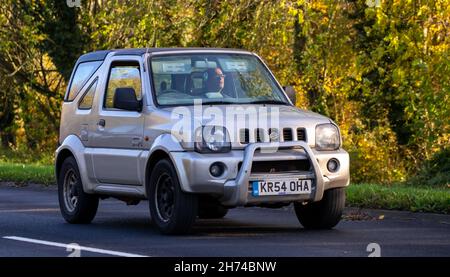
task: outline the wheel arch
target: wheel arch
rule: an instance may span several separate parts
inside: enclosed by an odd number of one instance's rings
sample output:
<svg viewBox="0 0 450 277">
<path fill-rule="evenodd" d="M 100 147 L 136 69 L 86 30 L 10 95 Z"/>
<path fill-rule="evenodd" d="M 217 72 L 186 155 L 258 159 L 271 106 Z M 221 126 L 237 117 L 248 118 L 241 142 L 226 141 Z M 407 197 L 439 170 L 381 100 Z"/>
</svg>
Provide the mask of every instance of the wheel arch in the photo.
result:
<svg viewBox="0 0 450 277">
<path fill-rule="evenodd" d="M 147 161 L 145 169 L 145 194 L 147 197 L 147 187 L 148 187 L 153 167 L 162 159 L 167 159 L 173 163 L 169 153 L 162 149 L 155 149 L 151 154 L 148 160 Z"/>
<path fill-rule="evenodd" d="M 60 147 L 56 150 L 55 159 L 55 175 L 57 179 L 62 166 L 65 159 L 71 156 L 75 159 L 80 173 L 84 191 L 88 193 L 93 193 L 93 187 L 87 175 L 87 168 L 85 156 L 85 147 L 79 138 L 75 135 L 68 135 L 62 143 Z"/>
<path fill-rule="evenodd" d="M 69 157 L 74 157 L 76 161 L 75 155 L 72 152 L 72 151 L 67 148 L 64 148 L 58 152 L 55 163 L 55 177 L 58 178 L 63 163 L 65 159 L 66 159 Z M 78 162 L 77 163 L 78 165 Z"/>
<path fill-rule="evenodd" d="M 146 198 L 147 196 L 147 189 L 153 168 L 157 162 L 163 159 L 166 159 L 170 161 L 174 167 L 183 190 L 185 189 L 183 182 L 182 173 L 178 167 L 176 162 L 174 158 L 171 153 L 174 152 L 183 152 L 185 151 L 181 145 L 180 141 L 176 137 L 169 133 L 165 133 L 160 135 L 155 139 L 150 148 L 149 155 L 146 162 L 144 174 L 144 189 Z"/>
</svg>

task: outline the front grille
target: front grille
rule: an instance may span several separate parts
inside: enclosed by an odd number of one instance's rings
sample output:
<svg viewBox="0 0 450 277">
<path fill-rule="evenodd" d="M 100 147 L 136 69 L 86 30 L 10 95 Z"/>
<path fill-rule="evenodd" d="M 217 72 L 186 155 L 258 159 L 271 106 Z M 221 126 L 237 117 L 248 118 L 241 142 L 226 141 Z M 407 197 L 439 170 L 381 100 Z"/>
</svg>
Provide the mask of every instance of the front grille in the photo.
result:
<svg viewBox="0 0 450 277">
<path fill-rule="evenodd" d="M 300 141 L 306 141 L 306 133 L 304 128 L 297 128 L 297 140 Z"/>
<path fill-rule="evenodd" d="M 254 161 L 252 164 L 251 174 L 271 173 L 273 174 L 278 173 L 294 172 L 303 171 L 310 171 L 311 169 L 309 160 L 287 160 L 283 161 Z M 242 162 L 238 163 L 238 171 L 241 168 Z"/>
<path fill-rule="evenodd" d="M 243 144 L 248 144 L 249 142 L 249 129 L 240 129 L 240 143 Z"/>
<path fill-rule="evenodd" d="M 292 129 L 288 128 L 284 128 L 283 131 L 283 135 L 284 141 L 291 141 L 293 140 Z"/>
<path fill-rule="evenodd" d="M 270 128 L 269 131 L 269 138 L 270 142 L 279 142 L 280 140 L 280 135 L 278 129 L 274 128 Z"/>
<path fill-rule="evenodd" d="M 264 142 L 264 129 L 260 128 L 256 128 L 258 129 L 255 129 L 255 134 L 256 142 Z"/>
<path fill-rule="evenodd" d="M 268 130 L 261 128 L 257 128 L 252 131 L 254 135 L 254 142 L 278 142 L 282 140 L 287 141 L 295 141 L 293 140 L 302 141 L 306 141 L 306 132 L 305 128 L 300 128 L 295 129 L 289 128 L 284 128 L 280 130 L 276 128 L 270 128 Z M 242 144 L 246 144 L 250 143 L 250 131 L 247 127 L 239 130 L 239 142 Z M 294 137 L 294 131 L 296 131 L 296 137 Z"/>
</svg>

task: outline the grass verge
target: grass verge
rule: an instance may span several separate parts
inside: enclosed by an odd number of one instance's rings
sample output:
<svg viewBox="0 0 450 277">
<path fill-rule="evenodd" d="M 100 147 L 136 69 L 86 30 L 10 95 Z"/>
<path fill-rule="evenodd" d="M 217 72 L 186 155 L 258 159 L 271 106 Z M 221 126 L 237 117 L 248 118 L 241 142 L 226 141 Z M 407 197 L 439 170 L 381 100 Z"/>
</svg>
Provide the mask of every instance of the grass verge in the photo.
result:
<svg viewBox="0 0 450 277">
<path fill-rule="evenodd" d="M 404 210 L 416 212 L 424 212 L 445 213 L 450 214 L 450 188 L 446 187 L 435 187 L 413 186 L 397 184 L 393 185 L 365 184 L 352 184 L 347 189 L 347 205 L 354 207 Z M 25 183 L 30 182 L 48 185 L 55 183 L 54 172 L 54 168 L 50 165 L 32 164 L 10 163 L 0 161 L 0 181 L 9 181 Z"/>
<path fill-rule="evenodd" d="M 400 184 L 392 185 L 364 184 L 351 184 L 347 190 L 347 205 L 354 207 L 372 208 L 400 210 L 404 210 L 416 212 L 429 212 L 450 214 L 450 188 L 446 187 L 437 187 L 409 186 Z"/>
<path fill-rule="evenodd" d="M 25 183 L 29 182 L 42 184 L 46 185 L 50 185 L 55 183 L 54 171 L 54 167 L 50 165 L 32 164 L 12 163 L 4 162 L 0 161 L 0 181 L 9 181 L 21 183 Z"/>
</svg>

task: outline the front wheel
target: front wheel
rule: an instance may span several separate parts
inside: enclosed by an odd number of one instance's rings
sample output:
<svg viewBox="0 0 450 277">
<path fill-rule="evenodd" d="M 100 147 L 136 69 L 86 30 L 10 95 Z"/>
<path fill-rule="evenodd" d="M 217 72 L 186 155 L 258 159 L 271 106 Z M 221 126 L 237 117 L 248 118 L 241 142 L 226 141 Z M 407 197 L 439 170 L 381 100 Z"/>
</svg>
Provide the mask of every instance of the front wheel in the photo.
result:
<svg viewBox="0 0 450 277">
<path fill-rule="evenodd" d="M 90 194 L 84 192 L 79 170 L 76 161 L 73 157 L 68 157 L 63 162 L 58 177 L 58 196 L 61 213 L 65 220 L 70 223 L 90 223 L 95 216 L 98 208 L 99 200 L 98 196 Z"/>
<path fill-rule="evenodd" d="M 324 193 L 323 199 L 320 201 L 304 205 L 301 203 L 295 203 L 294 207 L 297 218 L 304 228 L 309 229 L 330 229 L 338 224 L 342 216 L 343 210 L 345 206 L 345 188 L 336 188 L 334 189 L 326 190 Z"/>
<path fill-rule="evenodd" d="M 196 218 L 198 210 L 198 200 L 196 195 L 183 192 L 180 186 L 177 174 L 172 164 L 169 160 L 165 159 L 158 162 L 153 169 L 147 188 L 147 194 L 149 201 L 149 206 L 152 220 L 160 232 L 164 234 L 183 234 L 189 232 Z"/>
</svg>

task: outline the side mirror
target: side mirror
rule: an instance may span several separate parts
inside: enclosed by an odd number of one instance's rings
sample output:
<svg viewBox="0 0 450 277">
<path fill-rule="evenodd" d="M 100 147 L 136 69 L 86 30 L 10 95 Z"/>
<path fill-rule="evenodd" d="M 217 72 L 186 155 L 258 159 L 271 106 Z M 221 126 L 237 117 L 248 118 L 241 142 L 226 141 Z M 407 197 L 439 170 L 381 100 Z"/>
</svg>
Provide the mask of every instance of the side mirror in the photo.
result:
<svg viewBox="0 0 450 277">
<path fill-rule="evenodd" d="M 113 101 L 114 105 L 114 108 L 126 110 L 130 111 L 134 111 L 141 112 L 142 110 L 142 100 L 138 100 L 136 96 L 136 93 L 134 89 L 130 87 L 125 87 L 121 88 L 116 88 Z"/>
<path fill-rule="evenodd" d="M 296 93 L 295 89 L 291 86 L 284 86 L 283 88 L 288 97 L 295 106 L 296 103 Z"/>
</svg>

